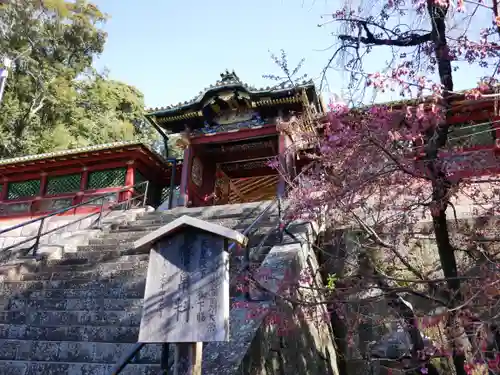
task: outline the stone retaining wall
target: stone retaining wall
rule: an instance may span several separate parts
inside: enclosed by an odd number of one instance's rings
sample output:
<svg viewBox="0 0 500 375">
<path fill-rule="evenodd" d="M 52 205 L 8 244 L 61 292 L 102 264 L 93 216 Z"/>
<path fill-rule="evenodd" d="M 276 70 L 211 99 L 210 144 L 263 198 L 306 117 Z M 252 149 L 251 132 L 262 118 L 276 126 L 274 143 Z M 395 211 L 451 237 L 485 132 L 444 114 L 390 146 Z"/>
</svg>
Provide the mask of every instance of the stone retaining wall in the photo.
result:
<svg viewBox="0 0 500 375">
<path fill-rule="evenodd" d="M 318 277 L 311 280 L 306 287 L 310 290 L 322 285 L 321 279 L 317 273 L 318 263 L 311 245 L 316 236 L 310 224 L 300 224 L 290 229 L 297 239 L 286 236 L 282 244 L 274 246 L 261 265 L 260 270 L 270 270 L 271 279 L 258 279 L 269 292 L 260 294 L 260 301 L 244 302 L 231 310 L 230 326 L 238 327 L 238 335 L 232 337 L 229 343 L 210 343 L 204 352 L 204 366 L 203 373 L 223 375 L 270 375 L 293 374 L 316 375 L 339 375 L 332 329 L 325 316 L 326 310 L 324 305 L 317 305 L 313 314 L 310 307 L 301 304 L 293 306 L 287 298 L 303 301 L 317 301 L 321 296 L 306 296 L 296 288 L 303 270 L 307 269 Z M 286 325 L 266 322 L 266 318 L 271 313 L 286 321 Z M 253 293 L 253 299 L 259 298 L 257 293 Z M 279 328 L 286 329 L 279 333 Z M 257 270 L 256 275 L 263 274 Z"/>
</svg>

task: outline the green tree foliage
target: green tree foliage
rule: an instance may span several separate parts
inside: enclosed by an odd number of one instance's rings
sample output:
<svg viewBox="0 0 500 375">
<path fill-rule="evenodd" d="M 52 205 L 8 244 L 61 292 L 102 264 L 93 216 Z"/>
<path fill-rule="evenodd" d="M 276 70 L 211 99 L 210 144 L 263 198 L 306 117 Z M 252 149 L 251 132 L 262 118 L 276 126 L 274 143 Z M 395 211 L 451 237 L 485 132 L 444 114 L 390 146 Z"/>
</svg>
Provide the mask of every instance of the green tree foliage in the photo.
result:
<svg viewBox="0 0 500 375">
<path fill-rule="evenodd" d="M 184 155 L 184 150 L 179 147 L 176 142 L 182 137 L 178 134 L 171 134 L 170 136 L 169 134 L 168 147 L 168 153 L 169 157 L 173 158 L 182 159 Z"/>
<path fill-rule="evenodd" d="M 93 59 L 103 51 L 106 35 L 101 28 L 107 17 L 95 6 L 83 0 L 70 1 L 60 0 L 12 0 L 0 6 L 0 54 L 13 60 L 14 64 L 10 71 L 6 89 L 0 109 L 0 157 L 10 157 L 109 142 L 136 139 L 150 143 L 155 141 L 155 131 L 144 124 L 143 118 L 144 98 L 138 90 L 126 84 L 108 79 L 106 75 L 97 74 L 92 68 Z"/>
</svg>

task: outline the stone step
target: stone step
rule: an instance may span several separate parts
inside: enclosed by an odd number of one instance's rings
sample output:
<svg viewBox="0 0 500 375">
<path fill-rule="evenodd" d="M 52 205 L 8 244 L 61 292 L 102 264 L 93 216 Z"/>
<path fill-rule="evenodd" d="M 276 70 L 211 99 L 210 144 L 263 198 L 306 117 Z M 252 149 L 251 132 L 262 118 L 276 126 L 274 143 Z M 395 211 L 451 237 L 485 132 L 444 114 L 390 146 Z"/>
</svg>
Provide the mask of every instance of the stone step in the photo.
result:
<svg viewBox="0 0 500 375">
<path fill-rule="evenodd" d="M 99 364 L 79 363 L 57 362 L 15 361 L 0 361 L 0 374 L 5 375 L 107 375 L 112 374 L 114 364 Z M 160 369 L 160 365 L 140 364 L 128 364 L 125 368 L 119 375 L 158 375 Z"/>
<path fill-rule="evenodd" d="M 121 244 L 126 245 L 131 244 L 137 240 L 161 227 L 162 226 L 136 226 L 124 225 L 126 226 L 121 226 L 109 232 L 104 232 L 94 237 L 93 239 L 89 240 L 89 245 L 102 243 L 107 244 Z M 258 233 L 262 233 L 266 231 L 277 230 L 278 226 L 276 225 L 268 225 L 270 226 L 261 225 L 251 230 L 247 235 L 248 238 L 253 241 L 252 236 L 254 236 Z M 104 242 L 99 242 L 103 240 L 107 240 Z M 243 233 L 242 229 L 239 233 Z"/>
<path fill-rule="evenodd" d="M 231 218 L 221 218 L 213 217 L 205 221 L 215 224 L 234 229 L 239 231 L 243 231 L 253 224 L 256 226 L 266 225 L 264 226 L 278 225 L 278 221 L 277 218 L 268 218 L 264 217 L 260 219 L 258 223 L 254 224 L 256 217 L 246 219 L 242 219 L 237 217 Z M 159 228 L 171 222 L 172 220 L 168 218 L 145 219 L 141 218 L 118 226 L 118 228 L 133 228 L 140 227 Z"/>
<path fill-rule="evenodd" d="M 137 220 L 125 224 L 117 226 L 118 230 L 129 230 L 133 231 L 138 230 L 155 230 L 165 225 L 171 221 L 168 220 Z M 219 225 L 236 230 L 242 232 L 252 225 L 255 219 L 249 220 L 240 220 L 236 218 L 229 220 L 230 219 L 219 220 L 215 219 L 211 220 L 206 220 L 211 223 Z M 278 227 L 279 223 L 277 219 L 269 219 L 263 218 L 257 223 L 253 225 L 256 227 L 264 226 L 273 227 Z"/>
<path fill-rule="evenodd" d="M 104 231 L 100 233 L 93 237 L 93 239 L 122 239 L 124 240 L 129 239 L 133 242 L 137 239 L 142 237 L 148 233 L 153 232 L 151 231 L 146 231 L 142 230 L 138 231 L 129 231 L 117 229 L 115 230 L 114 228 L 114 230 L 106 232 Z"/>
<path fill-rule="evenodd" d="M 4 286 L 0 291 L 0 301 L 26 300 L 55 299 L 63 300 L 66 299 L 81 299 L 85 300 L 92 299 L 142 299 L 144 295 L 146 278 L 145 277 L 140 281 L 124 285 L 110 284 L 110 287 L 103 283 L 100 287 L 90 288 L 81 287 L 73 288 L 34 289 L 23 289 L 23 285 L 17 286 Z M 234 267 L 231 276 L 231 280 L 237 277 L 241 267 Z M 9 309 L 8 305 L 3 307 L 3 309 Z"/>
<path fill-rule="evenodd" d="M 134 231 L 132 232 L 111 232 L 102 235 L 96 238 L 90 239 L 88 245 L 80 246 L 77 248 L 82 251 L 106 250 L 125 249 L 129 249 L 133 247 L 133 242 L 143 237 L 150 232 L 140 231 Z M 276 230 L 276 227 L 272 226 L 260 226 L 251 231 L 248 236 L 250 245 L 258 244 L 261 239 L 270 231 Z"/>
<path fill-rule="evenodd" d="M 143 298 L 130 298 L 126 299 L 122 298 L 46 298 L 40 299 L 32 298 L 28 299 L 16 298 L 1 300 L 0 305 L 6 311 L 25 311 L 33 309 L 39 311 L 50 310 L 55 311 L 129 311 L 136 309 L 141 309 L 143 305 Z"/>
<path fill-rule="evenodd" d="M 156 230 L 162 227 L 163 225 L 154 224 L 156 225 L 138 223 L 136 222 L 132 222 L 130 223 L 121 225 L 117 227 L 114 231 L 132 231 L 136 232 L 140 231 L 145 232 L 151 232 Z"/>
<path fill-rule="evenodd" d="M 11 324 L 0 324 L 0 339 L 13 340 L 60 341 L 95 342 L 122 343 L 133 343 L 137 342 L 139 327 L 102 326 L 98 327 L 92 326 L 55 326 L 51 327 L 47 326 L 41 327 L 31 325 Z"/>
<path fill-rule="evenodd" d="M 4 281 L 0 286 L 0 294 L 11 293 L 18 293 L 28 291 L 62 289 L 79 289 L 77 288 L 92 290 L 92 289 L 115 288 L 120 288 L 137 289 L 144 288 L 145 285 L 146 271 L 143 275 L 133 278 L 98 280 L 73 279 L 33 281 Z"/>
<path fill-rule="evenodd" d="M 155 230 L 155 229 L 159 228 L 159 226 L 149 227 L 151 226 L 146 226 L 130 227 L 129 224 L 125 224 L 118 226 L 109 231 L 105 232 L 102 232 L 102 236 L 106 236 L 107 238 L 107 234 L 117 234 L 130 233 L 139 234 L 136 232 L 140 232 L 145 233 L 142 235 L 144 235 Z M 95 237 L 98 239 L 99 235 Z"/>
<path fill-rule="evenodd" d="M 243 231 L 251 225 L 252 225 L 257 218 L 258 217 L 254 217 L 242 219 L 237 217 L 223 218 L 212 217 L 204 220 L 211 223 L 223 226 L 234 229 L 239 231 Z M 155 218 L 137 218 L 133 221 L 128 223 L 128 225 L 153 226 L 162 226 L 167 224 L 173 221 L 170 217 L 159 217 Z M 277 217 L 262 217 L 256 225 L 271 225 L 278 224 L 278 220 Z"/>
<path fill-rule="evenodd" d="M 187 215 L 195 217 L 212 217 L 223 216 L 227 217 L 231 216 L 238 217 L 244 217 L 257 216 L 263 212 L 269 205 L 272 201 L 264 201 L 260 202 L 257 202 L 241 204 L 233 204 L 202 207 L 179 207 L 163 211 L 152 211 L 138 214 L 137 217 L 158 216 L 170 216 L 179 217 L 183 215 Z M 272 209 L 268 211 L 268 214 L 276 214 L 278 211 L 276 204 Z"/>
<path fill-rule="evenodd" d="M 107 236 L 93 238 L 88 240 L 88 245 L 126 245 L 131 246 L 134 242 L 144 236 L 144 232 L 138 232 L 141 233 L 131 236 L 123 237 L 119 235 L 114 235 L 116 234 L 111 235 L 111 233 Z"/>
<path fill-rule="evenodd" d="M 210 212 L 207 210 L 196 213 L 190 212 L 180 213 L 172 213 L 172 211 L 153 212 L 140 214 L 133 219 L 138 220 L 162 220 L 168 222 L 176 219 L 185 215 L 202 220 L 210 221 L 215 220 L 231 220 L 235 219 L 243 221 L 253 221 L 258 218 L 262 211 L 249 212 L 244 214 L 222 210 L 215 212 Z M 273 218 L 278 218 L 278 213 L 274 211 L 265 213 L 260 219 Z"/>
<path fill-rule="evenodd" d="M 58 272 L 74 272 L 75 277 L 80 272 L 88 272 L 90 271 L 102 274 L 109 272 L 110 269 L 122 270 L 123 269 L 130 269 L 130 267 L 139 267 L 143 264 L 145 268 L 149 263 L 149 255 L 139 255 L 137 256 L 129 256 L 126 258 L 115 259 L 115 258 L 108 261 L 103 261 L 97 264 L 86 261 L 75 262 L 62 259 L 60 260 L 56 259 L 48 260 L 44 262 L 40 262 L 36 269 L 27 271 L 31 273 L 48 272 L 60 273 Z M 21 271 L 20 274 L 28 273 L 25 271 Z"/>
<path fill-rule="evenodd" d="M 113 262 L 120 263 L 118 262 L 145 261 L 149 259 L 149 253 L 133 254 L 134 250 L 133 249 L 128 252 L 126 250 L 122 251 L 110 251 L 112 250 L 104 251 L 93 251 L 69 253 L 63 254 L 62 259 L 54 259 L 48 260 L 48 265 L 72 265 L 93 264 L 103 262 Z"/>
<path fill-rule="evenodd" d="M 68 363 L 93 363 L 110 364 L 114 363 L 131 351 L 135 345 L 126 343 L 77 342 L 65 341 L 41 341 L 7 340 L 0 340 L 0 361 L 8 360 L 13 361 L 67 362 Z M 161 345 L 150 344 L 143 347 L 134 359 L 133 363 L 138 364 L 157 364 L 160 362 L 161 350 Z M 110 375 L 110 372 L 105 375 Z"/>
<path fill-rule="evenodd" d="M 78 246 L 78 251 L 90 251 L 113 250 L 123 250 L 132 249 L 134 241 L 144 236 L 144 234 L 132 237 L 122 238 L 119 236 L 112 236 L 90 239 L 88 245 L 82 245 Z M 260 227 L 254 231 L 249 234 L 249 242 L 250 246 L 258 244 L 269 231 L 274 230 L 274 228 L 264 227 Z M 274 236 L 272 241 L 275 241 Z"/>
<path fill-rule="evenodd" d="M 77 253 L 89 252 L 100 251 L 111 251 L 109 252 L 124 251 L 133 249 L 133 242 L 127 242 L 129 243 L 113 244 L 97 244 L 81 245 L 77 247 Z M 65 254 L 74 254 L 69 252 Z"/>
<path fill-rule="evenodd" d="M 97 298 L 144 298 L 144 282 L 142 285 L 138 284 L 134 287 L 124 286 L 106 287 L 91 289 L 52 289 L 32 290 L 28 290 L 17 292 L 13 292 L 6 290 L 0 292 L 0 299 L 11 298 L 13 293 L 16 298 L 25 299 L 36 298 L 34 299 L 53 298 L 59 299 L 76 298 L 82 299 Z"/>
<path fill-rule="evenodd" d="M 147 260 L 142 262 L 104 263 L 97 265 L 93 268 L 82 270 L 65 270 L 65 266 L 53 267 L 49 268 L 47 267 L 43 268 L 39 271 L 35 270 L 33 272 L 27 271 L 22 271 L 18 273 L 12 273 L 3 275 L 3 280 L 10 281 L 32 281 L 55 280 L 66 280 L 70 279 L 89 280 L 105 280 L 115 278 L 135 277 L 145 275 L 149 262 Z"/>
<path fill-rule="evenodd" d="M 0 311 L 0 324 L 19 324 L 42 327 L 75 326 L 107 326 L 134 327 L 140 325 L 142 314 L 142 309 L 135 309 L 130 311 L 114 311 L 110 310 L 104 311 L 36 311 L 32 310 L 24 311 Z"/>
</svg>

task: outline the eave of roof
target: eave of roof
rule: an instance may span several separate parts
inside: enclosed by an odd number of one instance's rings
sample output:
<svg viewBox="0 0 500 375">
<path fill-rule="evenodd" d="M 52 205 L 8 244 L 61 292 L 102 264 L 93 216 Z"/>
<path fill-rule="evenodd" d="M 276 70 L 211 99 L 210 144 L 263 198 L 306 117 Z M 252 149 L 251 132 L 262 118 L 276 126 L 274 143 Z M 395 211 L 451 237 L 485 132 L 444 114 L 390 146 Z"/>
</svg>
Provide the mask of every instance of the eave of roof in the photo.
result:
<svg viewBox="0 0 500 375">
<path fill-rule="evenodd" d="M 422 103 L 429 102 L 434 98 L 430 96 L 419 99 L 404 99 L 392 101 L 385 102 L 375 103 L 368 105 L 364 105 L 352 108 L 351 111 L 365 111 L 373 107 L 392 107 L 395 109 L 405 106 L 410 105 L 414 105 Z M 466 94 L 473 89 L 463 89 L 465 90 L 458 91 L 452 94 L 451 97 L 452 105 L 458 101 L 466 99 Z M 500 96 L 494 97 L 489 96 L 485 98 L 471 99 L 470 103 L 483 101 L 493 101 L 496 99 L 500 100 Z M 491 95 L 495 93 L 496 86 L 483 93 L 483 95 Z"/>
<path fill-rule="evenodd" d="M 177 113 L 176 112 L 190 109 L 203 101 L 206 95 L 212 92 L 214 93 L 220 91 L 241 88 L 249 94 L 255 96 L 262 96 L 267 95 L 272 96 L 281 94 L 299 89 L 306 89 L 315 88 L 313 81 L 303 81 L 300 85 L 284 84 L 281 85 L 277 88 L 270 87 L 262 88 L 256 88 L 244 83 L 238 80 L 228 81 L 223 82 L 218 80 L 216 84 L 202 90 L 197 96 L 190 100 L 183 103 L 179 102 L 178 104 L 164 107 L 146 109 L 146 116 L 165 116 Z"/>
<path fill-rule="evenodd" d="M 19 157 L 0 160 L 0 166 L 4 167 L 19 164 L 30 162 L 34 162 L 63 157 L 74 156 L 91 152 L 102 151 L 117 151 L 125 147 L 134 147 L 134 146 L 142 148 L 147 152 L 153 155 L 161 163 L 167 165 L 171 163 L 168 160 L 151 149 L 143 143 L 135 141 L 126 141 L 124 142 L 117 142 L 85 147 L 78 148 L 34 155 L 30 155 Z"/>
</svg>

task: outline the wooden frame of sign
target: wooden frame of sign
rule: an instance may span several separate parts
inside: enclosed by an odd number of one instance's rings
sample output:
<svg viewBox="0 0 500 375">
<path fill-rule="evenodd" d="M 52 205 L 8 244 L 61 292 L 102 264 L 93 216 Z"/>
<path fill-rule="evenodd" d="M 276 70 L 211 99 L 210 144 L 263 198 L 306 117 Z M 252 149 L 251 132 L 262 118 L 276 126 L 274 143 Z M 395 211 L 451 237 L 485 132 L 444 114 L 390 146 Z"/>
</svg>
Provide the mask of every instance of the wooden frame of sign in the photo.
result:
<svg viewBox="0 0 500 375">
<path fill-rule="evenodd" d="M 201 348 L 203 342 L 229 341 L 229 264 L 228 243 L 233 241 L 245 246 L 249 240 L 243 235 L 231 229 L 187 216 L 183 216 L 146 235 L 133 244 L 136 249 L 151 247 L 144 298 L 144 302 L 138 342 L 147 343 L 176 343 L 176 373 L 201 374 Z"/>
</svg>

